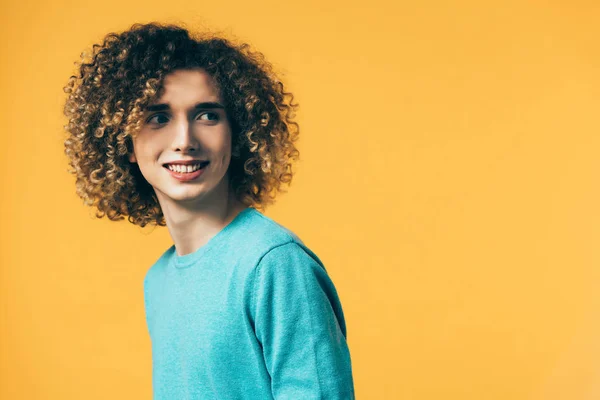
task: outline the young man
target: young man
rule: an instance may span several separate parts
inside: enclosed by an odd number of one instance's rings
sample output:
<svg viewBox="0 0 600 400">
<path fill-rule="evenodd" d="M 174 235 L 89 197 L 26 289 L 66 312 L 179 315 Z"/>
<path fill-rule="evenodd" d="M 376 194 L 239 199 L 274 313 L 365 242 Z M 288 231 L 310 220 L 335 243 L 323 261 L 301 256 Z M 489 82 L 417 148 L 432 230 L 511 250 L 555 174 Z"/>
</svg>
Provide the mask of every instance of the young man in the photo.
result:
<svg viewBox="0 0 600 400">
<path fill-rule="evenodd" d="M 225 39 L 207 36 L 192 37 L 180 26 L 152 24 L 134 25 L 128 32 L 107 35 L 102 45 L 94 46 L 93 58 L 81 63 L 78 76 L 72 76 L 64 91 L 70 94 L 64 108 L 69 120 L 65 150 L 77 179 L 77 193 L 111 220 L 121 220 L 125 214 L 134 225 L 166 225 L 174 243 L 149 269 L 144 280 L 145 313 L 152 346 L 154 399 L 355 399 L 354 388 L 343 310 L 334 285 L 319 258 L 295 234 L 257 210 L 271 204 L 282 185 L 292 180 L 291 165 L 299 156 L 294 143 L 299 133 L 293 112 L 296 106 L 260 53 L 252 53 L 246 45 L 235 46 Z"/>
</svg>

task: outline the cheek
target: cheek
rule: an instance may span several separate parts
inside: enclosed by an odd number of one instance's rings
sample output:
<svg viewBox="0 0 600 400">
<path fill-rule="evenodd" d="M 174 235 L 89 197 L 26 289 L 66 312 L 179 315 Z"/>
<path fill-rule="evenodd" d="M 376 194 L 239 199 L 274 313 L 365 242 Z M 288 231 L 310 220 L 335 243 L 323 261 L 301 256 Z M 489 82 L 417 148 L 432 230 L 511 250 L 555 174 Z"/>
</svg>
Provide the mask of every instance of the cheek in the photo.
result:
<svg viewBox="0 0 600 400">
<path fill-rule="evenodd" d="M 221 160 L 221 164 L 224 166 L 228 166 L 230 159 L 229 155 L 225 153 L 222 157 Z"/>
<path fill-rule="evenodd" d="M 229 163 L 231 156 L 231 147 L 232 145 L 231 140 L 231 136 L 228 134 L 224 134 L 217 139 L 215 136 L 215 140 L 205 144 L 212 149 L 213 154 L 218 155 L 216 158 L 221 164 L 226 165 Z"/>
<path fill-rule="evenodd" d="M 134 147 L 136 156 L 138 161 L 147 162 L 153 161 L 155 158 L 160 145 L 158 138 L 147 135 L 137 138 Z"/>
</svg>

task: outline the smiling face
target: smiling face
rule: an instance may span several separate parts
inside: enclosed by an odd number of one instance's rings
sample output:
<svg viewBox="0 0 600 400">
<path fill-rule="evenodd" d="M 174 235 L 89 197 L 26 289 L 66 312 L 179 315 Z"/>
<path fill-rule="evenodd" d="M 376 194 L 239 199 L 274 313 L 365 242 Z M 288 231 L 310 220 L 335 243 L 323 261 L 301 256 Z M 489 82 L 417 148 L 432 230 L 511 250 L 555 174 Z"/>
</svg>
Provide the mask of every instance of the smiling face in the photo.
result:
<svg viewBox="0 0 600 400">
<path fill-rule="evenodd" d="M 203 69 L 175 70 L 165 77 L 161 97 L 147 107 L 144 113 L 142 127 L 133 140 L 133 152 L 129 156 L 129 162 L 137 162 L 142 174 L 154 189 L 163 210 L 173 202 L 190 207 L 214 204 L 227 201 L 228 191 L 228 169 L 231 158 L 231 130 L 219 92 L 212 78 Z M 200 160 L 209 162 L 200 173 L 171 172 L 165 164 L 181 162 L 187 160 Z"/>
</svg>

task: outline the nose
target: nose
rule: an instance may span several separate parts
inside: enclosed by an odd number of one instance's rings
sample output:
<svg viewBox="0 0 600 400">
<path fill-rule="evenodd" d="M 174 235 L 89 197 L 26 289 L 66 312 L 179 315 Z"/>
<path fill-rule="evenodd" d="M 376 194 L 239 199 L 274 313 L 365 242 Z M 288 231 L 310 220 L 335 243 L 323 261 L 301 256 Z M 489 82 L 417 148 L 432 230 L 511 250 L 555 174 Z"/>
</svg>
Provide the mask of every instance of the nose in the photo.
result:
<svg viewBox="0 0 600 400">
<path fill-rule="evenodd" d="M 199 144 L 194 134 L 193 124 L 192 124 L 185 118 L 179 118 L 174 125 L 174 131 L 173 136 L 172 147 L 174 151 L 186 152 L 190 152 L 198 150 Z"/>
</svg>

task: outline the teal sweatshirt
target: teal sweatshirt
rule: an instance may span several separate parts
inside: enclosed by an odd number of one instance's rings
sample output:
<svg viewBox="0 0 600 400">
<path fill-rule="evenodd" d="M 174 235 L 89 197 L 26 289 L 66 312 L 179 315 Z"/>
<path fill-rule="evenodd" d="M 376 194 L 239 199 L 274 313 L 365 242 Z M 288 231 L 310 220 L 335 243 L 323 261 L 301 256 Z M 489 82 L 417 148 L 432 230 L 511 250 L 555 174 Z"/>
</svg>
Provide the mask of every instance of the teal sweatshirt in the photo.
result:
<svg viewBox="0 0 600 400">
<path fill-rule="evenodd" d="M 179 256 L 172 245 L 147 271 L 144 281 L 145 315 L 152 346 L 152 383 L 154 400 L 235 399 L 291 399 L 295 400 L 326 399 L 355 399 L 350 355 L 346 337 L 346 328 L 342 307 L 333 283 L 320 259 L 292 232 L 252 207 L 242 211 L 226 226 L 195 252 Z"/>
</svg>

